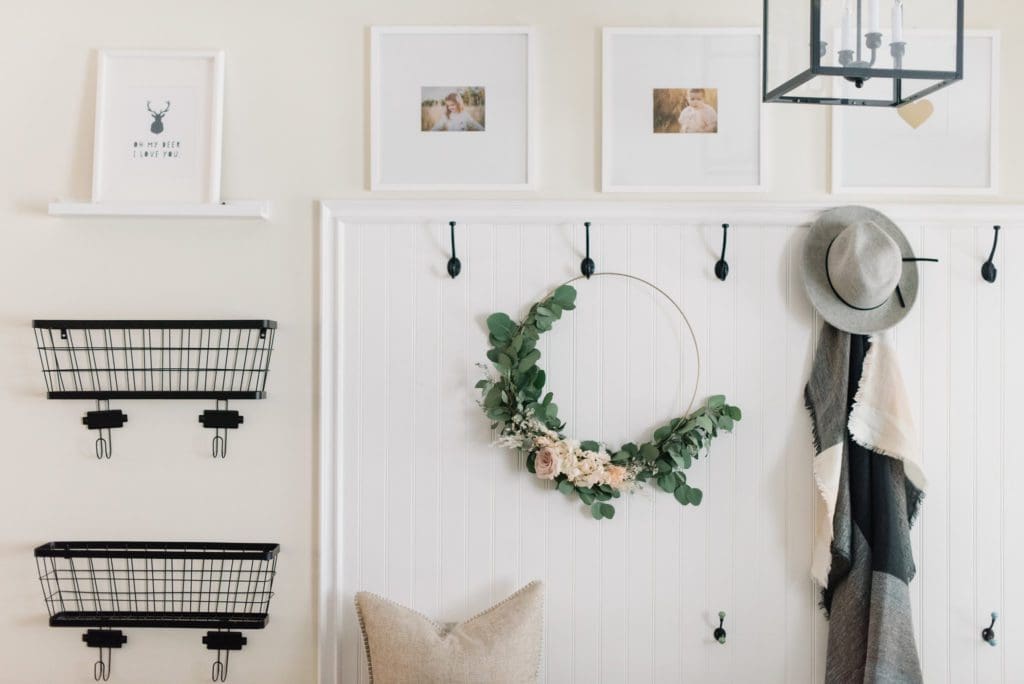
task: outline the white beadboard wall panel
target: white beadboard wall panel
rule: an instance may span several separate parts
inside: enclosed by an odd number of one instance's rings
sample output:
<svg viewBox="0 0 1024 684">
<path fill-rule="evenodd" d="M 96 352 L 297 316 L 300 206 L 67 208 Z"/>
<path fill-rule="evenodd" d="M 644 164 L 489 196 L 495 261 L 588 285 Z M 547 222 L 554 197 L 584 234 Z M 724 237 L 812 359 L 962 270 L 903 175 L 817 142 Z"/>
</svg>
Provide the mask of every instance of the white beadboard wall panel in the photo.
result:
<svg viewBox="0 0 1024 684">
<path fill-rule="evenodd" d="M 643 491 L 621 500 L 615 520 L 595 522 L 583 508 L 527 474 L 523 458 L 491 446 L 492 436 L 476 405 L 475 384 L 486 349 L 485 317 L 498 309 L 515 316 L 554 285 L 575 275 L 583 244 L 579 225 L 526 221 L 460 224 L 457 237 L 463 272 L 455 281 L 446 276 L 447 225 L 416 222 L 410 214 L 400 223 L 338 223 L 342 260 L 341 336 L 344 341 L 341 471 L 343 611 L 340 652 L 342 682 L 368 682 L 352 600 L 356 590 L 376 591 L 440 621 L 464 620 L 536 577 L 546 581 L 545 645 L 540 675 L 545 682 L 822 682 L 828 629 L 808 574 L 815 503 L 809 423 L 801 398 L 821 323 L 803 294 L 799 258 L 804 227 L 752 222 L 729 229 L 730 277 L 722 284 L 712 274 L 721 229 L 708 224 L 674 225 L 665 221 L 618 221 L 593 227 L 592 255 L 601 271 L 622 271 L 656 282 L 683 306 L 697 333 L 701 353 L 698 397 L 723 392 L 745 412 L 733 435 L 720 437 L 687 476 L 706 492 L 702 506 L 683 508 L 663 492 Z M 919 254 L 941 258 L 941 264 L 921 264 L 921 298 L 896 334 L 909 394 L 917 417 L 930 488 L 912 536 L 918 573 L 911 586 L 916 634 L 927 682 L 1024 682 L 1024 590 L 1006 577 L 1024 560 L 1014 522 L 1024 518 L 1024 497 L 1012 495 L 1024 468 L 1012 455 L 1007 421 L 1024 411 L 1023 319 L 1011 302 L 1024 300 L 1023 251 L 1016 228 L 1002 231 L 996 284 L 983 283 L 977 272 L 991 245 L 991 230 L 976 221 L 939 222 L 906 218 L 904 228 Z M 617 443 L 640 437 L 685 406 L 698 375 L 696 358 L 685 326 L 657 295 L 641 285 L 613 277 L 578 283 L 579 306 L 542 339 L 543 365 L 571 434 Z M 1000 611 L 997 649 L 979 640 L 991 610 Z M 720 609 L 727 612 L 728 643 L 721 647 L 711 637 Z"/>
</svg>

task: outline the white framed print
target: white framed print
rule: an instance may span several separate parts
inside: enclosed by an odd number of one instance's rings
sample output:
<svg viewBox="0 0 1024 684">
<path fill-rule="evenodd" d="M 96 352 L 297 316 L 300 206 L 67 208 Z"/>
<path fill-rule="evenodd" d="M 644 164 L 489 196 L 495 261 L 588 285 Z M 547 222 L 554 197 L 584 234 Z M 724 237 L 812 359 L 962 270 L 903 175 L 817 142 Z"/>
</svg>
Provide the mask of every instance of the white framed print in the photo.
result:
<svg viewBox="0 0 1024 684">
<path fill-rule="evenodd" d="M 224 58 L 223 51 L 159 51 L 101 50 L 98 55 L 97 90 L 92 196 L 94 203 L 123 202 L 219 203 L 220 199 Z"/>
<path fill-rule="evenodd" d="M 964 80 L 896 109 L 885 107 L 833 107 L 831 131 L 831 189 L 833 193 L 980 195 L 996 193 L 998 186 L 998 131 L 999 33 L 990 31 L 966 31 L 964 43 Z M 925 32 L 907 33 L 907 49 L 926 53 L 948 49 L 948 38 Z M 882 87 L 868 81 L 863 88 Z"/>
<path fill-rule="evenodd" d="M 526 190 L 534 186 L 533 30 L 525 27 L 373 27 L 371 31 L 371 86 L 370 109 L 371 141 L 371 190 Z"/>
<path fill-rule="evenodd" d="M 761 63 L 760 30 L 753 28 L 697 29 L 672 28 L 605 28 L 603 34 L 602 113 L 602 192 L 756 192 L 766 190 L 766 164 L 763 108 L 760 95 Z"/>
</svg>

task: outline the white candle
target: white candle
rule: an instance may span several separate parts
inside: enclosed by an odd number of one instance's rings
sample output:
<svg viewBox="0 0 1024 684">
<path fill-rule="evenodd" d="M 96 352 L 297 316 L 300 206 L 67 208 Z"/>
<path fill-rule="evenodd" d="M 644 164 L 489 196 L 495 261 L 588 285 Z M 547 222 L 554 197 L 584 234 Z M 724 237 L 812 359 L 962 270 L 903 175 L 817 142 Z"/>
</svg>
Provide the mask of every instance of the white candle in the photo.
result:
<svg viewBox="0 0 1024 684">
<path fill-rule="evenodd" d="M 841 25 L 841 50 L 853 50 L 856 39 L 855 35 L 854 16 L 852 7 L 848 0 L 844 7 Z"/>
<path fill-rule="evenodd" d="M 895 0 L 892 9 L 892 42 L 903 42 L 903 7 L 902 0 Z"/>
<path fill-rule="evenodd" d="M 879 0 L 869 0 L 868 7 L 868 20 L 867 33 L 876 33 L 880 32 L 879 7 Z"/>
</svg>

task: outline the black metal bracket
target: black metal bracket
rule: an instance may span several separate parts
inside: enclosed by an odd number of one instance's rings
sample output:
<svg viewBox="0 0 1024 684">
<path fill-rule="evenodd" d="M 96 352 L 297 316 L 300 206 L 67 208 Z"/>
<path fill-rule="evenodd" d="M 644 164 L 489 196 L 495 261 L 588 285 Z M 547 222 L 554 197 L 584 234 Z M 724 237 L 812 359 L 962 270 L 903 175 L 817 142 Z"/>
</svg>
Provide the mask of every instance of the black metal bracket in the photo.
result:
<svg viewBox="0 0 1024 684">
<path fill-rule="evenodd" d="M 217 650 L 216 660 L 211 667 L 211 680 L 217 682 L 223 682 L 227 681 L 230 651 L 240 651 L 247 643 L 247 638 L 239 632 L 219 631 L 209 631 L 202 639 L 208 650 Z M 222 661 L 222 651 L 224 652 Z"/>
<path fill-rule="evenodd" d="M 447 271 L 452 279 L 456 278 L 461 272 L 461 261 L 456 257 L 455 234 L 456 221 L 450 221 L 449 224 L 450 229 L 451 251 L 451 256 L 447 263 Z"/>
<path fill-rule="evenodd" d="M 580 266 L 582 275 L 588 279 L 595 273 L 596 268 L 594 260 L 590 257 L 590 232 L 591 222 L 585 222 L 585 257 L 581 262 Z"/>
<path fill-rule="evenodd" d="M 721 644 L 725 644 L 727 633 L 723 626 L 726 614 L 724 611 L 720 611 L 718 615 L 720 622 L 719 626 L 714 631 L 713 636 L 716 641 Z"/>
<path fill-rule="evenodd" d="M 103 400 L 97 399 L 97 410 L 87 412 L 81 421 L 89 430 L 99 430 L 100 434 L 95 443 L 95 450 L 97 459 L 110 459 L 112 454 L 112 438 L 111 429 L 122 427 L 127 420 L 127 415 L 120 410 L 109 410 L 109 400 Z"/>
<path fill-rule="evenodd" d="M 981 268 L 981 274 L 983 279 L 989 283 L 994 283 L 997 277 L 997 269 L 993 261 L 998 243 L 998 236 L 1001 227 L 998 224 L 992 227 L 994 232 L 991 251 L 988 258 Z"/>
<path fill-rule="evenodd" d="M 95 681 L 108 681 L 112 672 L 112 653 L 111 649 L 120 648 L 127 642 L 127 637 L 119 630 L 97 629 L 89 629 L 82 635 L 82 639 L 89 648 L 99 648 L 99 660 L 94 663 L 93 672 Z M 106 657 L 104 660 L 104 649 L 106 649 Z"/>
<path fill-rule="evenodd" d="M 994 625 L 998 617 L 998 612 L 991 612 L 991 622 L 989 626 L 983 630 L 981 634 L 983 640 L 993 647 L 997 645 L 997 641 L 994 629 Z"/>
<path fill-rule="evenodd" d="M 212 441 L 212 457 L 226 458 L 227 449 L 227 429 L 236 429 L 244 422 L 244 418 L 237 410 L 228 410 L 228 400 L 224 399 L 223 404 L 223 409 L 221 409 L 221 400 L 216 401 L 216 410 L 205 410 L 198 418 L 199 422 L 207 428 L 216 430 L 215 436 Z"/>
<path fill-rule="evenodd" d="M 729 227 L 729 223 L 722 223 L 722 245 L 721 258 L 715 263 L 714 271 L 717 278 L 721 281 L 725 281 L 729 273 L 729 265 L 726 261 L 727 233 Z"/>
</svg>

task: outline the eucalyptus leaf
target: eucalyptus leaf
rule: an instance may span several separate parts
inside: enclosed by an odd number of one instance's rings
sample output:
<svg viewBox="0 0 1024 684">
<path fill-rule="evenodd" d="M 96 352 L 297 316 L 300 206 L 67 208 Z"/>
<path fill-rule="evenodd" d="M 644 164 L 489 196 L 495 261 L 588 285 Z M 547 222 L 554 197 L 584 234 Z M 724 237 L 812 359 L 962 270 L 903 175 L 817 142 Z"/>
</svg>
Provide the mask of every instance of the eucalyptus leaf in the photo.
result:
<svg viewBox="0 0 1024 684">
<path fill-rule="evenodd" d="M 640 457 L 647 462 L 652 462 L 657 458 L 659 453 L 657 448 L 652 443 L 645 443 L 640 448 Z"/>
<path fill-rule="evenodd" d="M 519 360 L 518 369 L 521 372 L 525 371 L 533 367 L 540 358 L 541 354 L 539 350 L 535 349 L 526 354 Z"/>
<path fill-rule="evenodd" d="M 567 479 L 558 482 L 557 489 L 564 494 L 572 494 L 575 490 L 574 485 Z"/>
<path fill-rule="evenodd" d="M 690 487 L 688 493 L 689 504 L 696 506 L 700 505 L 703 495 L 703 491 L 697 488 Z"/>
<path fill-rule="evenodd" d="M 498 384 L 494 384 L 490 389 L 484 398 L 484 406 L 489 409 L 497 407 L 501 403 L 502 385 Z"/>
<path fill-rule="evenodd" d="M 688 492 L 690 488 L 687 484 L 683 484 L 674 490 L 674 497 L 681 505 L 690 505 L 689 496 Z"/>
<path fill-rule="evenodd" d="M 487 326 L 490 333 L 498 340 L 507 341 L 511 339 L 516 329 L 516 325 L 507 314 L 499 312 L 493 314 L 487 318 Z"/>
</svg>

